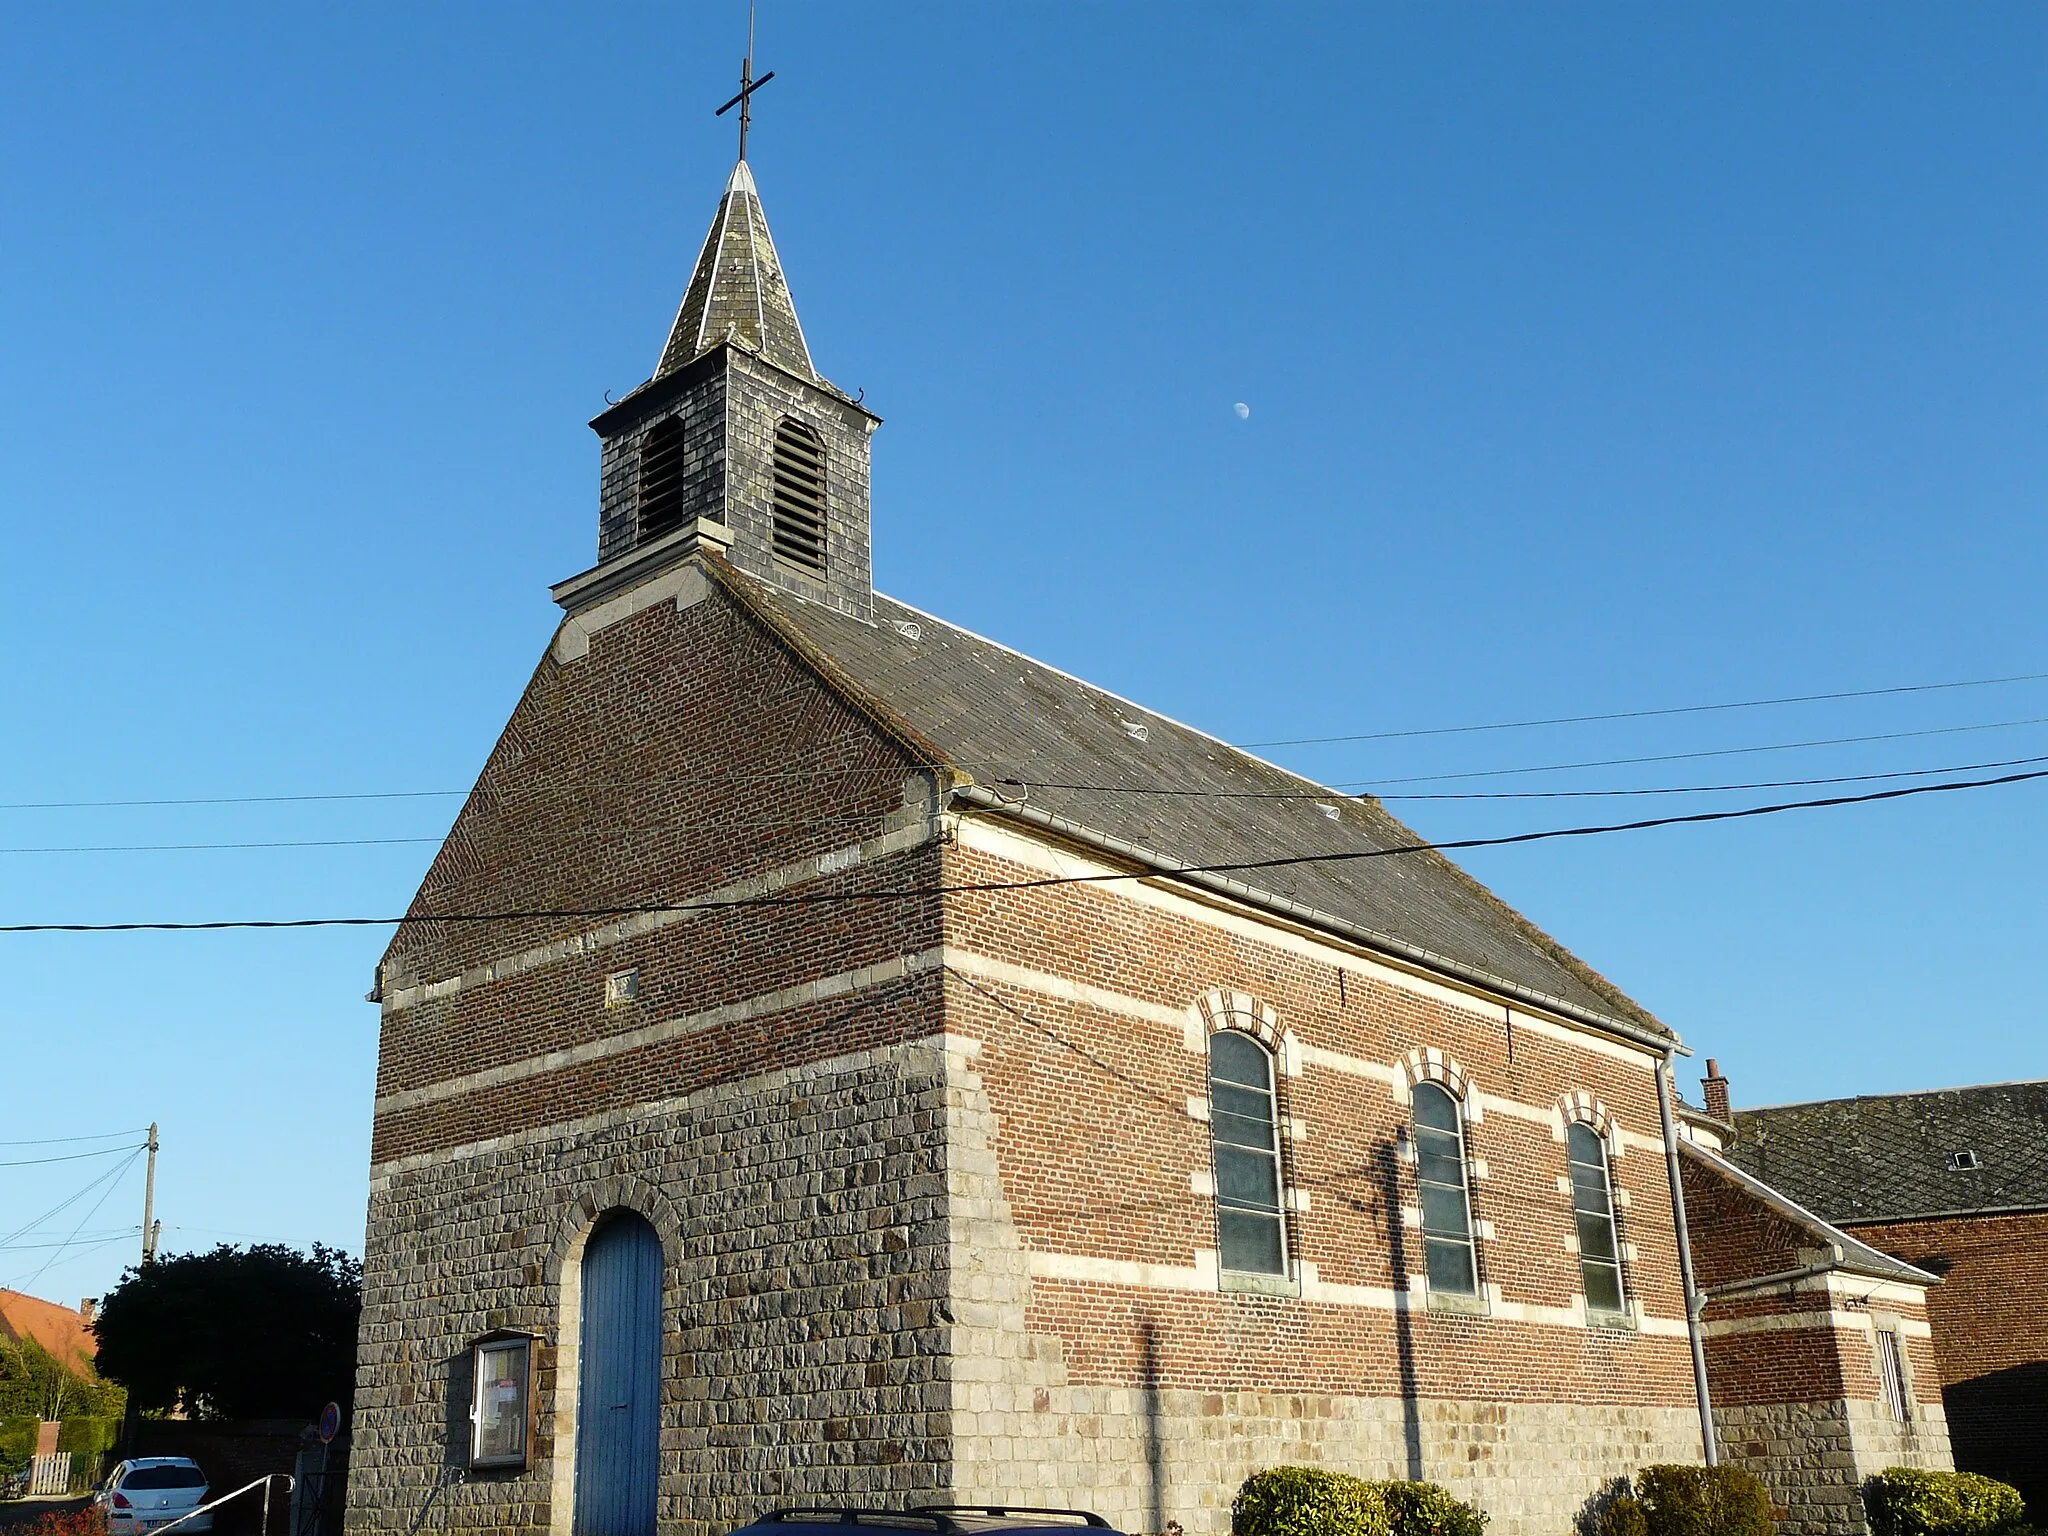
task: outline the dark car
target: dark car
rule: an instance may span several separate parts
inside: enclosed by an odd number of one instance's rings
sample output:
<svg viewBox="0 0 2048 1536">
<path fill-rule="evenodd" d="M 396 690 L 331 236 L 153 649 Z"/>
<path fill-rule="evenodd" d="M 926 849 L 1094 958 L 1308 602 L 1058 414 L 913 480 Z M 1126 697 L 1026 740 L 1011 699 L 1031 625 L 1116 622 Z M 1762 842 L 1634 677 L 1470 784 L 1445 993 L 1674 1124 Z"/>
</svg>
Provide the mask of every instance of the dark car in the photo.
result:
<svg viewBox="0 0 2048 1536">
<path fill-rule="evenodd" d="M 927 1504 L 899 1510 L 851 1506 L 798 1507 L 775 1510 L 736 1530 L 731 1536 L 907 1536 L 993 1536 L 997 1533 L 1046 1533 L 1050 1536 L 1070 1536 L 1077 1530 L 1101 1531 L 1119 1536 L 1103 1517 L 1086 1511 L 1034 1507 Z"/>
</svg>

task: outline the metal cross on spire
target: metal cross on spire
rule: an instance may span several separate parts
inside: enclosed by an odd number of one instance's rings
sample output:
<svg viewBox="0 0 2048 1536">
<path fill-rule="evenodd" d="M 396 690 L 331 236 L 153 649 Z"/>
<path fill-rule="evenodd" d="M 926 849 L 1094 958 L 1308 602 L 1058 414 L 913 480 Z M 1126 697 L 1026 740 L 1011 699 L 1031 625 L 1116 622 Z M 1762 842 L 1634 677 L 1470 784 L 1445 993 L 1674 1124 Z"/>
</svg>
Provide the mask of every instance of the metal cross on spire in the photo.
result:
<svg viewBox="0 0 2048 1536">
<path fill-rule="evenodd" d="M 751 97 L 754 92 L 774 78 L 774 71 L 770 71 L 757 80 L 752 77 L 752 56 L 754 49 L 754 9 L 750 4 L 748 45 L 742 68 L 740 91 L 717 110 L 715 116 L 722 116 L 736 106 L 740 108 L 739 160 L 745 163 L 747 156 L 747 144 L 751 115 Z"/>
</svg>

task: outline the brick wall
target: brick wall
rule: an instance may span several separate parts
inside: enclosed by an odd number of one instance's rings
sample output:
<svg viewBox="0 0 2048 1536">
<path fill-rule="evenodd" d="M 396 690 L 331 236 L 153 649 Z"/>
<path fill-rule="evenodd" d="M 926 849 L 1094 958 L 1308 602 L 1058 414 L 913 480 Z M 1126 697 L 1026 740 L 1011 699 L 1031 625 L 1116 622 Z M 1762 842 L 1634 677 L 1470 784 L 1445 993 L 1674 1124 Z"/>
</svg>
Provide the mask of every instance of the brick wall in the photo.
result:
<svg viewBox="0 0 2048 1536">
<path fill-rule="evenodd" d="M 1992 1476 L 2022 1488 L 2037 1523 L 2048 1516 L 2048 1335 L 2048 1309 L 2040 1300 L 2048 1291 L 2048 1211 L 1861 1225 L 1849 1229 L 1864 1241 L 1945 1277 L 1929 1296 L 1933 1351 L 1958 1468 Z"/>
<path fill-rule="evenodd" d="M 977 1498 L 1024 1499 L 1055 1475 L 1062 1492 L 1143 1530 L 1175 1518 L 1194 1533 L 1224 1531 L 1236 1483 L 1261 1466 L 1307 1459 L 1373 1476 L 1437 1478 L 1488 1509 L 1503 1534 L 1563 1529 L 1601 1485 L 1649 1461 L 1697 1459 L 1699 1442 L 1650 1055 L 1520 1013 L 1511 1032 L 1503 1008 L 1242 916 L 1153 891 L 1073 885 L 953 896 L 946 911 L 948 1038 L 973 1042 L 956 1108 L 955 1191 L 977 1127 L 988 1143 L 978 1192 L 998 1214 L 953 1261 L 956 1287 L 987 1265 L 982 1339 L 958 1348 L 987 1369 L 961 1412 L 990 1430 L 955 1434 L 957 1484 Z M 1245 993 L 1267 1012 L 1286 1067 L 1279 1083 L 1296 1295 L 1228 1292 L 1216 1270 L 1203 999 L 1217 991 Z M 1412 1166 L 1399 1155 L 1412 1057 L 1433 1050 L 1454 1067 L 1465 1096 L 1487 1315 L 1433 1309 L 1423 1297 Z M 1609 1135 L 1633 1318 L 1619 1326 L 1587 1325 L 1563 1144 L 1568 1104 L 1589 1106 Z M 1043 860 L 997 824 L 968 822 L 943 857 L 948 887 L 1023 882 L 1044 873 Z"/>
<path fill-rule="evenodd" d="M 1889 1466 L 1952 1466 L 1924 1289 L 1839 1271 L 1762 1289 L 1710 1298 L 1705 1315 L 1706 1351 L 1717 1433 L 1725 1458 L 1761 1476 L 1783 1512 L 1785 1536 L 1864 1532 L 1868 1528 L 1860 1490 L 1865 1479 Z M 1688 1154 L 1681 1162 L 1697 1282 L 1706 1290 L 1824 1263 L 1828 1253 L 1820 1235 L 1767 1203 L 1701 1158 Z M 1877 1330 L 1895 1331 L 1904 1350 L 1911 1401 L 1902 1423 L 1883 1399 L 1877 1356 Z"/>
</svg>

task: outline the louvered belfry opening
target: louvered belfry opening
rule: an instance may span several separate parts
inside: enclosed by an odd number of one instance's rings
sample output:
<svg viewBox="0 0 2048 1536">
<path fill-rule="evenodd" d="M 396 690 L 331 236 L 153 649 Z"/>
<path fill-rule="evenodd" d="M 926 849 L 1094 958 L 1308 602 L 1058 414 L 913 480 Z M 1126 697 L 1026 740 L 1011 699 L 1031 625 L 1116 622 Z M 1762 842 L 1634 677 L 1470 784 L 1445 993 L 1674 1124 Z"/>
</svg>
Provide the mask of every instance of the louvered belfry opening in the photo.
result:
<svg viewBox="0 0 2048 1536">
<path fill-rule="evenodd" d="M 680 420 L 670 416 L 657 423 L 646 434 L 641 444 L 637 495 L 638 543 L 645 544 L 674 530 L 685 520 L 686 506 L 684 470 L 685 436 Z"/>
<path fill-rule="evenodd" d="M 818 433 L 796 421 L 785 417 L 776 427 L 773 455 L 773 549 L 777 558 L 806 571 L 822 575 L 826 566 L 826 483 L 824 446 Z"/>
</svg>

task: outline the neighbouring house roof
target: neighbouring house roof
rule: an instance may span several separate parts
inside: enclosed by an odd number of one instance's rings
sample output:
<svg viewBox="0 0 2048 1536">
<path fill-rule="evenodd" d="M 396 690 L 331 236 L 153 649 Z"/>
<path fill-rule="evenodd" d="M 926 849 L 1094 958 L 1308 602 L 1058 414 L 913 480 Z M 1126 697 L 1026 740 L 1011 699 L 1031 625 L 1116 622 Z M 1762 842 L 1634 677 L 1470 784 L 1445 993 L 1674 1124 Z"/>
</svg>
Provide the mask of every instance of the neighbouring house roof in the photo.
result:
<svg viewBox="0 0 2048 1536">
<path fill-rule="evenodd" d="M 1375 801 L 1328 789 L 980 636 L 878 594 L 872 625 L 768 587 L 718 564 L 720 577 L 863 703 L 894 720 L 909 740 L 929 744 L 947 767 L 1035 812 L 1197 867 L 1299 857 L 1328 860 L 1233 871 L 1232 879 L 1301 913 L 1321 914 L 1335 926 L 1379 937 L 1387 950 L 1639 1037 L 1676 1041 L 1663 1024 L 1447 859 L 1432 852 L 1361 858 L 1341 856 L 1424 843 Z"/>
<path fill-rule="evenodd" d="M 87 1375 L 93 1374 L 97 1344 L 91 1328 L 81 1312 L 17 1291 L 0 1289 L 0 1335 L 11 1341 L 32 1340 L 63 1364 Z"/>
<path fill-rule="evenodd" d="M 676 371 L 730 336 L 781 368 L 806 380 L 817 377 L 748 163 L 740 161 L 733 172 L 705 242 L 654 376 L 656 380 Z"/>
<path fill-rule="evenodd" d="M 1939 1277 L 1885 1253 L 1847 1233 L 1792 1198 L 1732 1162 L 1694 1141 L 1681 1141 L 1680 1155 L 1696 1160 L 1810 1236 L 1815 1247 L 1838 1249 L 1840 1257 L 1831 1267 L 1853 1274 L 1923 1286 L 1939 1284 Z"/>
<path fill-rule="evenodd" d="M 2048 1080 L 1802 1103 L 1734 1111 L 1735 1141 L 1726 1149 L 1730 1159 L 1838 1224 L 2048 1208 Z"/>
</svg>

